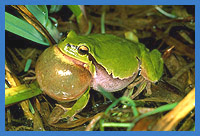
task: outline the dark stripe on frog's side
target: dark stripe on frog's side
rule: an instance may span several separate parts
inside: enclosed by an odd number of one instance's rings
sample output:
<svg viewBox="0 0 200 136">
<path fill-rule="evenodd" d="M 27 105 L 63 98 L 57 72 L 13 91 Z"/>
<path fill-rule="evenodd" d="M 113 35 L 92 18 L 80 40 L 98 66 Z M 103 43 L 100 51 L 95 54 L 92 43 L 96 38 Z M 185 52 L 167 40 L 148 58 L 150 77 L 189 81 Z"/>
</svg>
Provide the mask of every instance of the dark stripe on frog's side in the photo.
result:
<svg viewBox="0 0 200 136">
<path fill-rule="evenodd" d="M 138 68 L 136 72 L 134 73 L 133 74 L 131 77 L 123 79 L 115 78 L 113 78 L 112 74 L 109 75 L 107 71 L 99 64 L 94 60 L 90 54 L 90 60 L 92 60 L 92 61 L 95 66 L 96 73 L 95 74 L 93 77 L 91 84 L 91 87 L 95 90 L 100 91 L 99 88 L 99 86 L 105 90 L 105 91 L 110 92 L 115 92 L 123 89 L 128 86 L 131 82 L 133 82 L 137 75 L 138 75 L 139 67 L 140 64 L 138 64 Z"/>
<path fill-rule="evenodd" d="M 92 34 L 87 36 L 83 36 L 69 37 L 68 36 L 67 41 L 71 44 L 77 45 L 82 43 L 83 44 L 88 46 L 90 50 L 89 51 L 90 54 L 94 57 L 98 64 L 99 64 L 105 68 L 108 73 L 113 75 L 113 77 L 117 77 L 121 79 L 128 78 L 136 72 L 138 68 L 138 61 L 136 57 L 140 58 L 141 56 L 141 49 L 145 48 L 144 44 L 139 43 L 135 43 L 131 41 L 112 35 L 108 34 Z M 114 46 L 114 48 L 112 47 L 110 46 Z"/>
</svg>

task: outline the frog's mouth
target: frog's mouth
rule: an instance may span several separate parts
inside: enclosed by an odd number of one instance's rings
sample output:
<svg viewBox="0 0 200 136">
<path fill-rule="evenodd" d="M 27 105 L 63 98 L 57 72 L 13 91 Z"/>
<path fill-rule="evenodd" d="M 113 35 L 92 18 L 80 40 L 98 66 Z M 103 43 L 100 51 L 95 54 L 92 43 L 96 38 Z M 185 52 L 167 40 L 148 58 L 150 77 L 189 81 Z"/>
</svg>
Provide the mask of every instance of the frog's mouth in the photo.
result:
<svg viewBox="0 0 200 136">
<path fill-rule="evenodd" d="M 56 51 L 57 53 L 58 51 L 60 55 L 63 55 L 61 56 L 65 58 L 65 61 L 68 61 L 68 63 L 71 63 L 75 65 L 79 65 L 79 66 L 83 67 L 89 71 L 89 67 L 88 64 L 73 58 L 65 54 L 61 51 L 61 49 L 56 46 L 55 52 Z"/>
</svg>

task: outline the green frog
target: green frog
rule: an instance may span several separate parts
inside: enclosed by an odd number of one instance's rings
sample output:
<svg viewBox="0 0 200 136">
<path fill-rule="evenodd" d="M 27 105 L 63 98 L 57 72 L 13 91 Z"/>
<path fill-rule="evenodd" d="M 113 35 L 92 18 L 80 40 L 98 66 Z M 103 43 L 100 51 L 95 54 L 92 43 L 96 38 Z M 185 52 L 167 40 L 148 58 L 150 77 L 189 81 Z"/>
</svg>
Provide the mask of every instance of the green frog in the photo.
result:
<svg viewBox="0 0 200 136">
<path fill-rule="evenodd" d="M 68 102 L 76 100 L 81 98 L 82 96 L 89 99 L 89 93 L 85 93 L 90 87 L 99 92 L 101 87 L 108 92 L 115 92 L 121 90 L 126 87 L 135 80 L 139 73 L 140 77 L 141 88 L 139 92 L 146 87 L 148 91 L 151 83 L 155 83 L 161 78 L 163 71 L 163 60 L 160 52 L 156 49 L 149 51 L 142 43 L 138 43 L 109 34 L 93 34 L 85 36 L 77 35 L 74 31 L 70 31 L 66 39 L 62 41 L 56 45 L 52 47 L 47 48 L 38 59 L 35 70 L 37 80 L 42 90 L 48 95 L 54 99 L 60 102 Z M 84 101 L 78 101 L 83 105 L 81 109 L 88 103 L 84 98 L 85 103 Z M 74 114 L 69 116 L 76 115 L 76 111 Z M 67 117 L 66 113 L 63 117 Z M 138 92 L 134 97 L 139 94 Z M 77 111 L 81 111 L 78 108 Z"/>
</svg>

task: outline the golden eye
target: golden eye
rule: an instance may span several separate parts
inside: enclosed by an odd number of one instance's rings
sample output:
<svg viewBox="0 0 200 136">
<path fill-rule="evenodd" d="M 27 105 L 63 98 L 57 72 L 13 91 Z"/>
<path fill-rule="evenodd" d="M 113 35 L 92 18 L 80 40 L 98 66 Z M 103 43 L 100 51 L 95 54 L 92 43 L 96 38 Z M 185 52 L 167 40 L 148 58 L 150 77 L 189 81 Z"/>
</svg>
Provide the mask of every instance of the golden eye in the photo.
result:
<svg viewBox="0 0 200 136">
<path fill-rule="evenodd" d="M 83 45 L 82 45 L 78 47 L 78 53 L 82 55 L 88 54 L 89 50 L 88 47 L 87 47 Z"/>
</svg>

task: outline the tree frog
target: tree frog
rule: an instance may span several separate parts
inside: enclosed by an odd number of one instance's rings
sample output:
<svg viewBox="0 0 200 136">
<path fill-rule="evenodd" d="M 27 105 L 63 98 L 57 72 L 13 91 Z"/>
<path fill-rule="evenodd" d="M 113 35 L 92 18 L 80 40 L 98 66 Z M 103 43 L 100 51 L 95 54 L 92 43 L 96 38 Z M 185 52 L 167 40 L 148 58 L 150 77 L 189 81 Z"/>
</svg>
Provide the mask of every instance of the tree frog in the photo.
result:
<svg viewBox="0 0 200 136">
<path fill-rule="evenodd" d="M 83 36 L 77 35 L 74 31 L 70 31 L 66 39 L 63 41 L 52 47 L 47 48 L 44 52 L 39 58 L 36 65 L 36 76 L 39 84 L 43 91 L 55 100 L 65 102 L 72 101 L 76 100 L 82 96 L 89 86 L 95 90 L 100 91 L 99 87 L 103 88 L 105 91 L 112 92 L 118 91 L 126 87 L 135 80 L 139 72 L 142 84 L 140 88 L 143 90 L 146 86 L 148 90 L 150 83 L 158 81 L 162 75 L 163 71 L 163 60 L 160 52 L 156 49 L 150 51 L 141 43 L 137 43 L 109 34 L 92 34 L 87 36 Z"/>
</svg>

